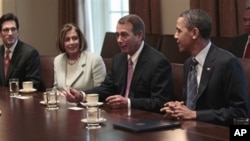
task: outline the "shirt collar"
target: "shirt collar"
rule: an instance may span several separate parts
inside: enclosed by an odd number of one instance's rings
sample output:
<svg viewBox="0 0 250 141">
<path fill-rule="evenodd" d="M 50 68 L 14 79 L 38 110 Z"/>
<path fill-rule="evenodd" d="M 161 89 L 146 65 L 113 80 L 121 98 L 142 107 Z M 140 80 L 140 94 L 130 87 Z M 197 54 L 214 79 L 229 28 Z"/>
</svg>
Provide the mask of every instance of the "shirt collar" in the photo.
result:
<svg viewBox="0 0 250 141">
<path fill-rule="evenodd" d="M 198 65 L 199 63 L 202 67 L 205 61 L 205 59 L 207 55 L 211 45 L 211 41 L 209 41 L 209 42 L 204 49 L 203 49 L 199 52 L 197 56 L 195 56 L 195 57 L 198 62 Z"/>
<path fill-rule="evenodd" d="M 135 66 L 138 60 L 138 58 L 144 46 L 144 42 L 143 40 L 139 48 L 134 54 L 133 56 L 128 55 L 128 58 L 131 57 L 133 63 Z"/>
<path fill-rule="evenodd" d="M 7 48 L 4 44 L 5 51 L 8 49 L 11 51 L 11 55 L 13 53 L 17 44 L 18 40 L 16 40 L 16 41 L 10 48 Z"/>
</svg>

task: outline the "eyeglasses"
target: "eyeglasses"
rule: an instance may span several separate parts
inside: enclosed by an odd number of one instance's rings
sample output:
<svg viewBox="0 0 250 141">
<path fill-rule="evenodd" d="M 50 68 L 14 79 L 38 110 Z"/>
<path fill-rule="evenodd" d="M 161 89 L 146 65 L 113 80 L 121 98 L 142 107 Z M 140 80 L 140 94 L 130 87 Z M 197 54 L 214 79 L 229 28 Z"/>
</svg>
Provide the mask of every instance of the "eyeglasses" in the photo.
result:
<svg viewBox="0 0 250 141">
<path fill-rule="evenodd" d="M 2 29 L 3 34 L 4 33 L 8 33 L 9 31 L 14 32 L 18 31 L 17 30 L 17 28 L 15 27 L 11 27 L 13 28 L 6 28 Z"/>
</svg>

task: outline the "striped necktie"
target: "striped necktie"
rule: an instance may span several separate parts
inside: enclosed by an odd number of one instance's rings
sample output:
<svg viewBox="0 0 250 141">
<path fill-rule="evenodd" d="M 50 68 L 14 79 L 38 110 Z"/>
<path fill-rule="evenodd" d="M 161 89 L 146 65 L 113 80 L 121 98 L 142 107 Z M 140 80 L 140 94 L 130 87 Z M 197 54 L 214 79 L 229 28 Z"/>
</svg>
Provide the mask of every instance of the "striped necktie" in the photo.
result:
<svg viewBox="0 0 250 141">
<path fill-rule="evenodd" d="M 187 107 L 193 110 L 194 109 L 195 109 L 197 97 L 198 84 L 197 81 L 197 72 L 196 67 L 198 63 L 196 59 L 194 57 L 192 60 L 192 64 L 191 64 L 189 73 L 188 73 L 187 90 Z"/>
<path fill-rule="evenodd" d="M 4 67 L 5 76 L 6 78 L 7 74 L 10 62 L 10 56 L 9 55 L 11 51 L 8 49 L 7 49 L 5 53 L 6 54 L 4 60 Z"/>
</svg>

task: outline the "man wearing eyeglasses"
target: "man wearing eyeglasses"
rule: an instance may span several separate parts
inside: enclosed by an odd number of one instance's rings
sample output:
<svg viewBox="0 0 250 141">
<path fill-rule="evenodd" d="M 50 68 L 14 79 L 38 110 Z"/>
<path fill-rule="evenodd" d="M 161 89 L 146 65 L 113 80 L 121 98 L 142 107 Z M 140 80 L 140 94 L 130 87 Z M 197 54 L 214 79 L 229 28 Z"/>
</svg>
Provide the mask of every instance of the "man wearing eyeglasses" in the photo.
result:
<svg viewBox="0 0 250 141">
<path fill-rule="evenodd" d="M 12 13 L 8 13 L 1 16 L 0 21 L 0 36 L 2 39 L 3 45 L 0 46 L 0 67 L 1 65 L 0 72 L 0 86 L 8 86 L 9 84 L 9 79 L 12 78 L 18 78 L 19 80 L 19 84 L 20 84 L 24 81 L 33 81 L 34 87 L 34 88 L 39 89 L 40 85 L 40 59 L 39 54 L 37 50 L 31 46 L 19 40 L 19 25 L 18 18 L 14 15 Z"/>
</svg>

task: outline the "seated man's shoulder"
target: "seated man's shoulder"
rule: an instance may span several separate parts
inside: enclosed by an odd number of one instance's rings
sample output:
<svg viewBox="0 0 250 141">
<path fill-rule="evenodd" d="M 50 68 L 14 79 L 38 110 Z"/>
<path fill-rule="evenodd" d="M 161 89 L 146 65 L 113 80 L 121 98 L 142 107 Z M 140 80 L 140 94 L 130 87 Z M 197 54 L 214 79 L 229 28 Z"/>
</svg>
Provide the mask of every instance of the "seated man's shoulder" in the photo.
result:
<svg viewBox="0 0 250 141">
<path fill-rule="evenodd" d="M 26 52 L 37 52 L 39 54 L 36 48 L 35 48 L 31 45 L 27 43 L 22 41 L 18 41 L 17 47 L 18 46 L 22 47 L 20 48 L 22 49 Z"/>
<path fill-rule="evenodd" d="M 243 34 L 238 35 L 232 38 L 233 41 L 238 40 L 245 38 L 248 38 L 248 34 L 247 33 L 243 33 Z"/>
</svg>

